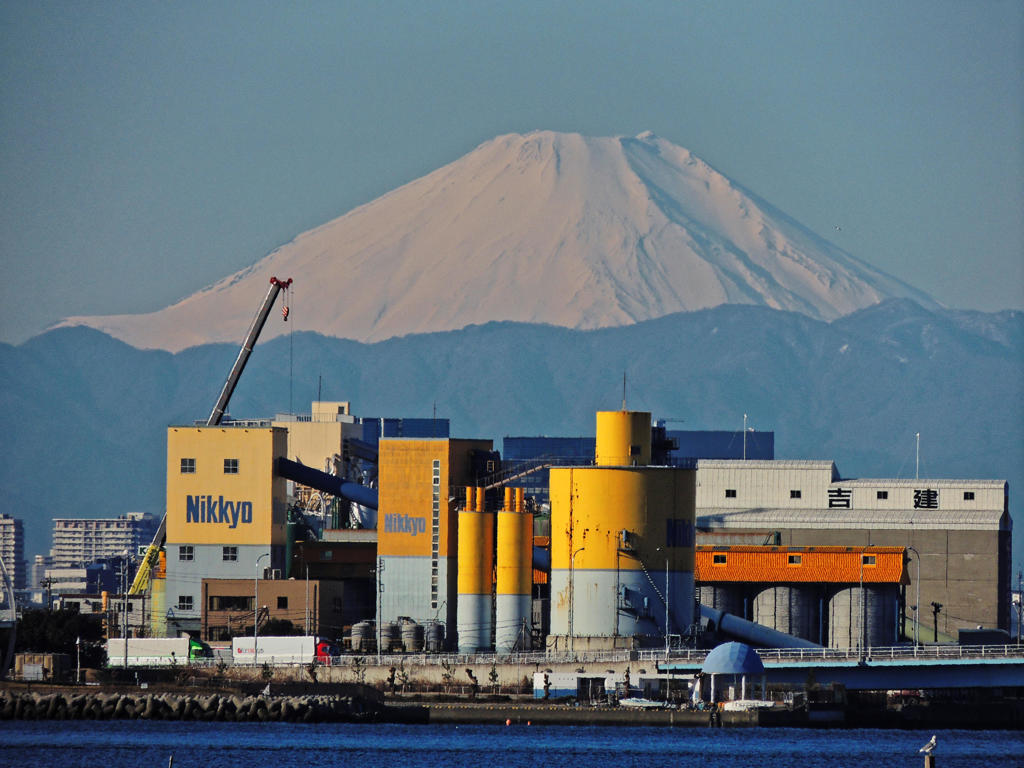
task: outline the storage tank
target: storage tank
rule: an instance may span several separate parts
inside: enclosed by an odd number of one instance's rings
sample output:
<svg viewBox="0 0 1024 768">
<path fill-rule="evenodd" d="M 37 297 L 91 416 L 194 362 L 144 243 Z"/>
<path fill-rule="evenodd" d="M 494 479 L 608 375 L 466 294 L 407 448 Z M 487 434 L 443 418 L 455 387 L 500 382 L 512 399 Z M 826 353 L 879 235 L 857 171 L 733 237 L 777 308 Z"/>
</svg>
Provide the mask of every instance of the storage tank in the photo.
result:
<svg viewBox="0 0 1024 768">
<path fill-rule="evenodd" d="M 467 492 L 467 500 L 473 498 L 474 508 L 460 511 L 458 524 L 457 639 L 459 653 L 474 653 L 490 651 L 492 624 L 492 585 L 494 561 L 494 514 L 484 510 L 485 491 L 480 487 L 472 493 Z"/>
<path fill-rule="evenodd" d="M 644 644 L 654 647 L 665 642 L 666 631 L 674 636 L 685 633 L 694 621 L 694 554 L 695 470 L 641 466 L 650 456 L 650 413 L 613 412 L 597 414 L 597 467 L 553 467 L 550 472 L 551 518 L 551 632 L 556 643 L 564 641 L 566 647 L 614 647 L 621 636 L 640 636 Z M 584 646 L 577 644 L 576 638 L 589 638 Z"/>
<path fill-rule="evenodd" d="M 744 612 L 743 591 L 741 586 L 733 584 L 717 585 L 702 584 L 699 589 L 699 598 L 700 604 L 721 612 L 728 613 L 744 619 Z"/>
<path fill-rule="evenodd" d="M 435 621 L 430 621 L 425 623 L 424 628 L 424 635 L 425 649 L 427 652 L 436 653 L 444 650 L 445 636 L 445 627 L 441 622 Z"/>
<path fill-rule="evenodd" d="M 888 584 L 881 585 L 852 586 L 839 589 L 829 600 L 829 629 L 828 646 L 834 648 L 859 648 L 863 646 L 891 646 L 896 642 L 898 627 L 898 586 Z"/>
<path fill-rule="evenodd" d="M 814 588 L 796 585 L 774 585 L 763 588 L 754 596 L 752 616 L 755 623 L 772 628 L 780 632 L 813 641 L 818 641 L 820 632 L 818 597 Z"/>
<path fill-rule="evenodd" d="M 647 412 L 624 411 L 597 412 L 596 419 L 595 465 L 600 466 L 645 466 L 651 463 L 651 414 Z"/>
<path fill-rule="evenodd" d="M 395 622 L 387 621 L 381 623 L 380 632 L 380 649 L 382 653 L 392 652 L 400 642 L 400 636 L 399 625 Z"/>
<path fill-rule="evenodd" d="M 404 650 L 410 653 L 418 653 L 422 651 L 424 647 L 424 627 L 415 621 L 407 620 L 400 623 L 400 627 L 401 639 Z"/>
<path fill-rule="evenodd" d="M 495 649 L 498 654 L 511 653 L 517 650 L 528 650 L 531 636 L 532 600 L 532 538 L 533 516 L 518 509 L 514 489 L 506 486 L 504 509 L 497 514 L 497 554 L 495 587 L 496 597 L 495 611 L 496 615 Z"/>
<path fill-rule="evenodd" d="M 366 652 L 375 650 L 376 643 L 375 630 L 375 623 L 370 621 L 360 621 L 352 626 L 350 640 L 351 650 L 354 652 Z"/>
</svg>

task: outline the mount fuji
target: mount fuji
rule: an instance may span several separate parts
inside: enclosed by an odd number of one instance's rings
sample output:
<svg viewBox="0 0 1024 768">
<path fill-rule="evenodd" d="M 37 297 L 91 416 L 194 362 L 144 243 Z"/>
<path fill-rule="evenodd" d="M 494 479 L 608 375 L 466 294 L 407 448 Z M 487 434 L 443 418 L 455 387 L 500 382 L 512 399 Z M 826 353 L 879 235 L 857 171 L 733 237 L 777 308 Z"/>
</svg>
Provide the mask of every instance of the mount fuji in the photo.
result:
<svg viewBox="0 0 1024 768">
<path fill-rule="evenodd" d="M 829 321 L 891 298 L 909 298 L 926 308 L 938 308 L 932 298 L 843 251 L 723 175 L 687 150 L 652 134 L 598 138 L 547 131 L 496 137 L 457 160 L 294 239 L 251 266 L 168 307 L 150 314 L 71 317 L 58 324 L 90 326 L 138 348 L 174 351 L 215 342 L 238 342 L 272 276 L 295 279 L 291 328 L 369 343 L 416 333 L 454 330 L 494 321 L 517 321 L 583 329 L 615 327 L 725 304 L 759 305 Z M 290 330 L 279 323 L 266 326 L 263 341 Z"/>
</svg>

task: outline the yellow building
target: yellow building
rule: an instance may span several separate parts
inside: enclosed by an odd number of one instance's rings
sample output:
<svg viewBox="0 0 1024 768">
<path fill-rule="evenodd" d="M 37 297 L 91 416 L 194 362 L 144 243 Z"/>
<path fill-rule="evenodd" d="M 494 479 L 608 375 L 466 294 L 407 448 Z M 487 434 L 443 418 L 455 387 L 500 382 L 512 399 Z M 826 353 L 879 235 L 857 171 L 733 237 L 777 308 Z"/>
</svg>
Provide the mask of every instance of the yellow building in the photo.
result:
<svg viewBox="0 0 1024 768">
<path fill-rule="evenodd" d="M 166 580 L 164 585 L 168 634 L 199 631 L 201 615 L 201 587 L 203 578 L 239 578 L 274 577 L 285 569 L 286 503 L 286 481 L 274 474 L 275 459 L 286 454 L 287 432 L 283 428 L 230 426 L 202 427 L 170 427 L 167 434 L 166 535 Z"/>
<path fill-rule="evenodd" d="M 483 458 L 483 471 L 487 472 L 486 457 L 491 455 L 492 443 L 488 440 L 387 438 L 379 442 L 378 568 L 381 585 L 379 621 L 395 622 L 400 617 L 409 617 L 418 622 L 441 621 L 449 628 L 449 644 L 455 626 L 457 598 L 457 499 L 465 486 L 475 484 L 474 460 Z"/>
</svg>

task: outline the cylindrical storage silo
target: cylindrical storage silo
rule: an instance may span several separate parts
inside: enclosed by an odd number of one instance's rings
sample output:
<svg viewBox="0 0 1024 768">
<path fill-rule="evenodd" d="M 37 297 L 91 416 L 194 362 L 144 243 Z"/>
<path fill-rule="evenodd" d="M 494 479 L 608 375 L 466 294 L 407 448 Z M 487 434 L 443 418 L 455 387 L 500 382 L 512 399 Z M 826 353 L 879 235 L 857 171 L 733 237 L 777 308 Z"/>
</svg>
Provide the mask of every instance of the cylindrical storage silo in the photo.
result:
<svg viewBox="0 0 1024 768">
<path fill-rule="evenodd" d="M 862 587 L 852 586 L 839 589 L 829 600 L 829 648 L 856 648 L 893 645 L 896 639 L 898 615 L 898 586 L 889 584 L 881 585 L 872 584 Z"/>
<path fill-rule="evenodd" d="M 772 585 L 761 589 L 753 599 L 753 621 L 783 633 L 809 640 L 816 641 L 818 634 L 819 603 L 814 588 L 797 585 Z"/>
<path fill-rule="evenodd" d="M 742 586 L 735 584 L 702 584 L 699 589 L 700 604 L 722 612 L 731 614 L 743 619 L 743 599 Z"/>
<path fill-rule="evenodd" d="M 395 622 L 386 621 L 381 623 L 380 632 L 380 648 L 381 652 L 386 653 L 394 650 L 400 641 L 399 625 Z"/>
<path fill-rule="evenodd" d="M 360 621 L 352 626 L 350 641 L 352 652 L 364 652 L 375 650 L 376 643 L 374 622 L 366 621 Z"/>
<path fill-rule="evenodd" d="M 645 467 L 553 467 L 550 472 L 551 520 L 551 635 L 564 637 L 565 646 L 578 650 L 577 638 L 612 638 L 622 636 L 641 636 L 649 647 L 666 642 L 666 597 L 668 602 L 668 634 L 683 635 L 693 623 L 694 597 L 694 558 L 695 470 Z M 614 641 L 591 641 L 585 647 L 614 645 Z"/>
<path fill-rule="evenodd" d="M 513 511 L 514 501 L 506 495 L 506 509 L 497 514 L 497 554 L 495 587 L 496 605 L 495 649 L 497 653 L 511 653 L 517 650 L 528 650 L 530 646 L 532 609 L 532 535 L 533 515 Z"/>
<path fill-rule="evenodd" d="M 483 493 L 481 488 L 478 493 L 476 509 L 460 511 L 458 520 L 457 641 L 459 653 L 487 652 L 490 648 L 492 621 L 492 586 L 494 539 L 494 514 L 483 511 L 482 499 Z"/>
<path fill-rule="evenodd" d="M 418 653 L 422 651 L 424 647 L 424 626 L 413 621 L 406 621 L 401 623 L 400 627 L 402 644 L 405 651 L 411 653 Z"/>
<path fill-rule="evenodd" d="M 650 464 L 651 454 L 651 414 L 647 412 L 623 411 L 597 412 L 596 421 L 596 441 L 595 462 L 596 466 L 644 466 Z"/>
<path fill-rule="evenodd" d="M 444 651 L 445 633 L 445 629 L 442 623 L 435 621 L 428 621 L 424 627 L 424 639 L 425 651 L 435 653 Z"/>
</svg>

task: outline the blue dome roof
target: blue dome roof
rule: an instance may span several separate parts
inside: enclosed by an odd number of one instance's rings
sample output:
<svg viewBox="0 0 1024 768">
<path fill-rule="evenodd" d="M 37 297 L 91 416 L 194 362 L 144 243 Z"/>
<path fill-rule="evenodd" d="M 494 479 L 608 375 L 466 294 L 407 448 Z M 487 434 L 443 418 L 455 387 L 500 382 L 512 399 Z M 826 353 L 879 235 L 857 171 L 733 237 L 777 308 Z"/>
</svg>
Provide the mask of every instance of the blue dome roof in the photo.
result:
<svg viewBox="0 0 1024 768">
<path fill-rule="evenodd" d="M 706 658 L 701 671 L 707 674 L 726 674 L 759 675 L 764 674 L 764 666 L 756 652 L 751 646 L 737 642 L 730 642 L 718 646 L 711 651 Z"/>
</svg>

